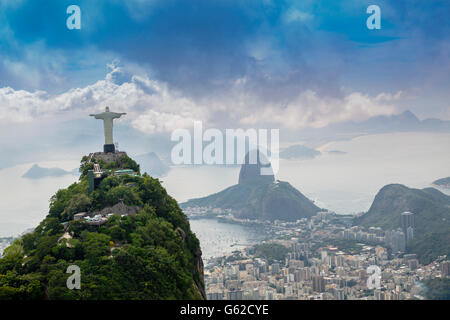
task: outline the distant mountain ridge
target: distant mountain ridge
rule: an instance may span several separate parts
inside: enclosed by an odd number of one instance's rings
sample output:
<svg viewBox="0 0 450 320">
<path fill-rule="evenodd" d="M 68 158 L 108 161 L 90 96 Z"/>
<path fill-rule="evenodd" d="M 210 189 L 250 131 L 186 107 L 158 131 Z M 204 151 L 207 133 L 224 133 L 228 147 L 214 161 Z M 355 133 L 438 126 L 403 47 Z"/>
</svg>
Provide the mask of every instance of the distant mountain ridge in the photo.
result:
<svg viewBox="0 0 450 320">
<path fill-rule="evenodd" d="M 411 111 L 408 110 L 401 113 L 388 116 L 384 115 L 373 117 L 361 122 L 356 122 L 352 121 L 331 125 L 328 128 L 340 131 L 358 131 L 364 133 L 385 133 L 390 132 L 413 131 L 429 131 L 450 132 L 450 121 L 431 118 L 423 120 L 418 119 Z"/>
<path fill-rule="evenodd" d="M 252 183 L 271 183 L 275 181 L 275 179 L 271 165 L 267 159 L 264 154 L 263 154 L 258 151 L 252 151 L 247 153 L 244 159 L 244 162 L 240 169 L 238 184 Z M 264 169 L 267 172 L 263 172 Z M 253 156 L 253 158 L 250 157 Z"/>
<path fill-rule="evenodd" d="M 433 188 L 417 189 L 409 188 L 400 184 L 391 184 L 383 187 L 376 196 L 368 212 L 356 219 L 354 223 L 368 227 L 371 226 L 380 227 L 386 230 L 393 230 L 401 227 L 400 213 L 407 211 L 413 212 L 415 216 L 415 221 L 414 240 L 407 246 L 407 250 L 413 253 L 417 253 L 422 262 L 428 262 L 440 255 L 446 254 L 450 256 L 450 197 Z"/>
<path fill-rule="evenodd" d="M 287 159 L 312 159 L 321 154 L 321 152 L 316 150 L 312 148 L 307 147 L 303 145 L 297 144 L 299 145 L 293 145 L 284 149 L 280 152 L 280 158 Z"/>
<path fill-rule="evenodd" d="M 323 145 L 325 142 L 351 139 L 363 135 L 403 132 L 427 132 L 450 133 L 450 121 L 431 118 L 420 120 L 415 114 L 408 110 L 398 114 L 375 116 L 363 121 L 350 121 L 340 122 L 319 128 L 306 127 L 294 133 L 290 133 L 290 138 L 295 137 L 307 142 L 308 146 L 312 147 Z"/>
<path fill-rule="evenodd" d="M 170 167 L 165 163 L 161 160 L 155 152 L 151 152 L 133 157 L 140 163 L 142 173 L 145 172 L 152 176 L 157 177 L 161 177 L 166 175 L 170 171 Z"/>
<path fill-rule="evenodd" d="M 450 132 L 450 121 L 431 118 L 420 121 L 410 110 L 405 112 L 389 116 L 376 116 L 364 121 L 347 121 L 333 124 L 320 128 L 307 127 L 290 131 L 284 130 L 280 133 L 280 139 L 292 142 L 305 141 L 306 146 L 320 146 L 327 142 L 353 138 L 365 134 L 375 134 L 407 131 Z M 53 150 L 77 156 L 81 152 L 87 148 L 95 148 L 99 141 L 97 135 L 96 127 L 92 127 L 89 119 L 84 120 L 78 119 L 62 122 L 57 127 L 49 126 L 41 128 L 42 141 L 51 141 Z M 23 149 L 21 146 L 27 143 L 14 126 L 9 126 L 4 139 L 8 141 L 2 150 L 2 157 L 0 157 L 0 170 L 16 165 L 38 161 L 61 160 L 57 158 L 50 158 L 44 148 L 37 144 Z M 121 137 L 121 144 L 129 146 L 133 149 L 144 147 L 155 152 L 163 159 L 169 157 L 173 143 L 165 135 L 143 136 L 139 130 L 126 124 L 116 128 Z M 168 165 L 168 161 L 163 161 Z"/>
<path fill-rule="evenodd" d="M 447 178 L 442 178 L 434 181 L 432 184 L 440 187 L 450 189 L 450 177 L 445 177 Z"/>
</svg>

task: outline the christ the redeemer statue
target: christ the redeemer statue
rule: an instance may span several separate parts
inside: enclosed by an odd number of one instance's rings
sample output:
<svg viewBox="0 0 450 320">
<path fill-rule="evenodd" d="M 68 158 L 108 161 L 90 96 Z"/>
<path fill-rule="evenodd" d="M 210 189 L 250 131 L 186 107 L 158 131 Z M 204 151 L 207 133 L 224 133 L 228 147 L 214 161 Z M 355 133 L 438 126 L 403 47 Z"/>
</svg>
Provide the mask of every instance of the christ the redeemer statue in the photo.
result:
<svg viewBox="0 0 450 320">
<path fill-rule="evenodd" d="M 105 112 L 104 112 L 97 114 L 90 114 L 90 116 L 94 116 L 96 120 L 97 119 L 102 119 L 104 123 L 104 130 L 105 140 L 104 151 L 105 153 L 110 152 L 115 152 L 115 146 L 113 140 L 113 119 L 119 118 L 123 115 L 126 115 L 126 113 L 119 113 L 111 112 L 109 111 L 109 107 L 106 107 Z"/>
</svg>

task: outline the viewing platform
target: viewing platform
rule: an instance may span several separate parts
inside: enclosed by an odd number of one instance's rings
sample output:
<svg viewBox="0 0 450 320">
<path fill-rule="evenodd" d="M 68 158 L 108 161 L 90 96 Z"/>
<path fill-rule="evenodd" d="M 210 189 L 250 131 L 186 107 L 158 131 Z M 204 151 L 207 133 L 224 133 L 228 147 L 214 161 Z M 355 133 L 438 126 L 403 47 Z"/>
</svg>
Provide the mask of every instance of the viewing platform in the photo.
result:
<svg viewBox="0 0 450 320">
<path fill-rule="evenodd" d="M 117 160 L 124 156 L 127 156 L 127 153 L 123 151 L 116 151 L 114 152 L 109 153 L 111 152 L 106 153 L 104 152 L 100 152 L 90 153 L 88 163 L 89 163 L 93 160 L 101 160 L 107 162 L 112 162 Z"/>
</svg>

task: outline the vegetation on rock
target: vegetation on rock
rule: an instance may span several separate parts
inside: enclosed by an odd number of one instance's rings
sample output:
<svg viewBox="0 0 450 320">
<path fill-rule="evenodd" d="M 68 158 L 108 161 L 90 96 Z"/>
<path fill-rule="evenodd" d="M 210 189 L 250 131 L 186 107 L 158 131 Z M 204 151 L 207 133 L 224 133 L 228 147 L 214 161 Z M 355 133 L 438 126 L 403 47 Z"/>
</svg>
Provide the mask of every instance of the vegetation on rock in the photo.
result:
<svg viewBox="0 0 450 320">
<path fill-rule="evenodd" d="M 174 199 L 169 196 L 158 180 L 147 175 L 139 176 L 117 176 L 110 173 L 92 193 L 88 192 L 87 171 L 93 166 L 83 157 L 80 169 L 80 181 L 58 191 L 50 200 L 49 214 L 33 232 L 23 236 L 6 249 L 0 263 L 0 299 L 200 299 L 204 297 L 203 274 L 199 241 L 191 231 L 188 220 Z M 142 209 L 135 215 L 112 215 L 104 225 L 98 226 L 90 225 L 84 220 L 73 220 L 74 213 L 83 212 L 92 212 L 115 204 L 120 201 L 129 206 L 138 206 Z M 70 265 L 78 265 L 81 270 L 81 290 L 69 290 L 66 285 L 67 278 L 71 275 L 65 272 Z M 139 166 L 131 159 L 127 157 L 115 162 L 101 163 L 101 169 L 129 168 L 139 172 Z"/>
<path fill-rule="evenodd" d="M 444 255 L 450 256 L 450 197 L 433 188 L 426 188 L 421 190 L 409 188 L 403 185 L 397 184 L 391 184 L 382 188 L 376 196 L 369 211 L 354 222 L 367 227 L 371 226 L 380 227 L 386 230 L 393 230 L 401 227 L 401 222 L 400 213 L 407 211 L 413 212 L 415 216 L 414 240 L 407 244 L 407 251 L 418 255 L 419 261 L 424 264 L 428 264 L 439 256 Z"/>
</svg>

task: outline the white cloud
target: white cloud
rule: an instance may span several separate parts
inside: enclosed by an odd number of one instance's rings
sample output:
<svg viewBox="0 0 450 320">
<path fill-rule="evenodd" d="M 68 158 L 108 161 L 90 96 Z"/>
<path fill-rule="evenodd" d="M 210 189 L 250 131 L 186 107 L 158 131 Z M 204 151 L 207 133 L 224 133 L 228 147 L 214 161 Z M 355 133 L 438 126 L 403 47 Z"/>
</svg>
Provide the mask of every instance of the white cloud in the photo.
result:
<svg viewBox="0 0 450 320">
<path fill-rule="evenodd" d="M 327 97 L 320 97 L 316 92 L 309 90 L 302 92 L 285 106 L 276 108 L 270 105 L 266 105 L 261 108 L 260 112 L 249 115 L 242 119 L 242 123 L 250 125 L 254 125 L 258 123 L 268 123 L 291 129 L 301 128 L 307 126 L 318 127 L 322 127 L 332 123 L 351 120 L 361 121 L 376 115 L 391 114 L 395 112 L 395 107 L 390 103 L 378 97 L 372 98 L 366 94 L 355 92 L 348 95 L 343 98 Z"/>
<path fill-rule="evenodd" d="M 152 110 L 149 111 L 139 116 L 134 120 L 132 122 L 133 126 L 143 132 L 150 133 L 165 132 L 169 132 L 174 130 L 178 128 L 187 128 L 191 127 L 196 119 L 188 117 L 184 117 L 181 115 L 170 113 L 164 113 Z"/>
<path fill-rule="evenodd" d="M 7 8 L 7 7 L 14 8 L 20 7 L 24 1 L 25 0 L 0 0 L 0 7 Z"/>
<path fill-rule="evenodd" d="M 284 18 L 285 22 L 288 23 L 296 21 L 303 23 L 309 22 L 309 21 L 313 20 L 314 16 L 312 14 L 305 12 L 303 12 L 295 8 L 291 8 L 285 13 Z"/>
<path fill-rule="evenodd" d="M 127 81 L 126 73 L 115 65 L 110 65 L 111 72 L 102 80 L 82 88 L 75 88 L 58 95 L 51 95 L 44 91 L 37 91 L 31 92 L 23 90 L 15 90 L 9 87 L 0 88 L 0 121 L 19 122 L 29 122 L 45 116 L 60 116 L 70 118 L 74 118 L 86 116 L 90 113 L 104 110 L 105 106 L 110 106 L 112 110 L 127 112 L 132 123 L 135 127 L 145 132 L 150 133 L 173 130 L 181 125 L 185 126 L 196 117 L 204 118 L 200 108 L 191 100 L 182 96 L 174 90 L 169 90 L 166 84 L 146 77 L 129 76 Z"/>
<path fill-rule="evenodd" d="M 197 100 L 184 96 L 180 92 L 169 88 L 166 83 L 151 79 L 147 76 L 138 76 L 129 74 L 113 63 L 110 67 L 111 71 L 104 79 L 82 88 L 74 88 L 60 94 L 52 95 L 44 91 L 35 91 L 15 90 L 9 87 L 0 88 L 0 121 L 13 122 L 31 122 L 43 117 L 60 117 L 70 119 L 86 117 L 91 113 L 103 111 L 106 105 L 115 111 L 128 113 L 122 121 L 130 121 L 132 126 L 146 133 L 169 132 L 177 128 L 189 127 L 193 125 L 194 120 L 202 120 L 206 125 L 221 126 L 225 120 L 231 121 L 236 127 L 243 126 L 264 127 L 268 124 L 283 128 L 295 129 L 307 126 L 321 127 L 333 123 L 350 120 L 363 120 L 376 115 L 391 114 L 396 111 L 394 103 L 401 98 L 402 93 L 381 93 L 374 97 L 358 92 L 350 93 L 342 98 L 319 96 L 316 91 L 308 90 L 300 92 L 289 101 L 282 103 L 262 97 L 250 89 L 247 79 L 236 80 L 229 90 L 220 96 L 214 95 Z"/>
</svg>

